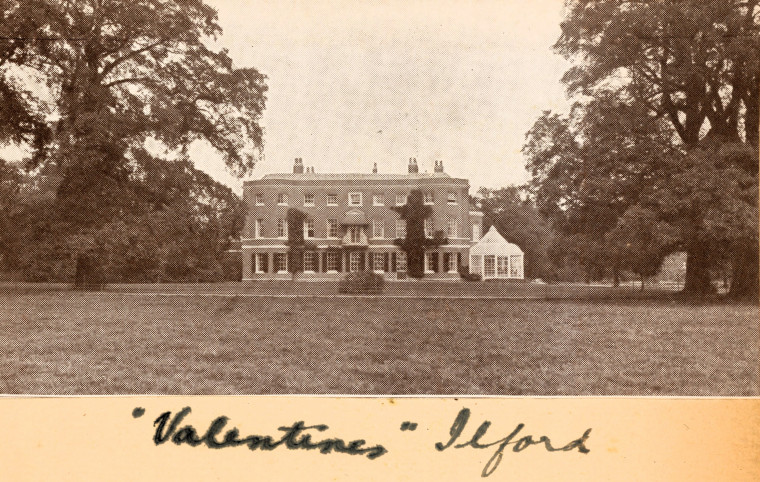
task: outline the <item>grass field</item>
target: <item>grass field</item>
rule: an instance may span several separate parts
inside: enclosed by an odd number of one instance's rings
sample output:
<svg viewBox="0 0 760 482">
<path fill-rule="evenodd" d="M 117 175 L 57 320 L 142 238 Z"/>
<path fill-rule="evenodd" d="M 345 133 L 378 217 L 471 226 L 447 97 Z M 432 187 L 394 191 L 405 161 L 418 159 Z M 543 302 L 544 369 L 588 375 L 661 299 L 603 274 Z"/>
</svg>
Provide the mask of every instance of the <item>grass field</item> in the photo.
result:
<svg viewBox="0 0 760 482">
<path fill-rule="evenodd" d="M 248 297 L 235 288 L 225 296 L 206 296 L 196 289 L 173 289 L 184 296 L 163 296 L 169 287 L 154 290 L 122 287 L 109 292 L 20 289 L 0 290 L 0 393 L 65 394 L 247 394 L 274 393 L 580 395 L 758 395 L 758 345 L 760 341 L 758 306 L 735 304 L 688 304 L 668 299 L 648 300 L 530 300 Z"/>
</svg>

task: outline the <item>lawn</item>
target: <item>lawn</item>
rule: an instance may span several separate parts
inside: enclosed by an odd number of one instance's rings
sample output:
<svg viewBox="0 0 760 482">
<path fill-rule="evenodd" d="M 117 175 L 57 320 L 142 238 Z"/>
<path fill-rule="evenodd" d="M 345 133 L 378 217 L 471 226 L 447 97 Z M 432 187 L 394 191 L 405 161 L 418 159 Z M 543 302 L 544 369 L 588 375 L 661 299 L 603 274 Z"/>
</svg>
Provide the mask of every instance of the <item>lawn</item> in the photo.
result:
<svg viewBox="0 0 760 482">
<path fill-rule="evenodd" d="M 7 290 L 0 292 L 0 393 L 65 394 L 250 394 L 273 393 L 568 395 L 758 395 L 758 346 L 760 338 L 758 306 L 735 304 L 689 304 L 668 300 L 549 300 L 342 298 L 291 298 L 192 295 L 171 296 L 124 288 L 109 292 L 79 292 L 64 290 Z"/>
</svg>

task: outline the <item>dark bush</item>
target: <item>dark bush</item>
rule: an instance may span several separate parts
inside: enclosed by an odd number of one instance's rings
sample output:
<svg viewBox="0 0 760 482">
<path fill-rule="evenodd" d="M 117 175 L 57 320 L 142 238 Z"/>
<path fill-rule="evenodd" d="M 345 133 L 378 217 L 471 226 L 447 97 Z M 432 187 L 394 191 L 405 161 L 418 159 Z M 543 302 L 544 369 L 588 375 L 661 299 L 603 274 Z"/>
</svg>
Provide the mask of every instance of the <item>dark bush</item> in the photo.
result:
<svg viewBox="0 0 760 482">
<path fill-rule="evenodd" d="M 461 278 L 466 281 L 481 281 L 483 277 L 479 274 L 475 273 L 469 273 L 469 266 L 459 266 L 459 273 Z"/>
<path fill-rule="evenodd" d="M 384 276 L 370 271 L 362 271 L 349 273 L 340 281 L 338 291 L 343 294 L 377 294 L 382 292 L 384 284 Z"/>
</svg>

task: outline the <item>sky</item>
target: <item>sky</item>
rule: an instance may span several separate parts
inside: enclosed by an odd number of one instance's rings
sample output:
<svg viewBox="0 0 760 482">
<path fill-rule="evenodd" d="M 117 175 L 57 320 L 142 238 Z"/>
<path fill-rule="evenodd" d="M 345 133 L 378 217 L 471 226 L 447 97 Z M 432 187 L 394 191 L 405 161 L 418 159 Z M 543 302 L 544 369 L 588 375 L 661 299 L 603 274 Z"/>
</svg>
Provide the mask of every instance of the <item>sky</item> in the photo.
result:
<svg viewBox="0 0 760 482">
<path fill-rule="evenodd" d="M 560 78 L 570 65 L 550 48 L 560 35 L 563 0 L 480 1 L 436 0 L 379 1 L 303 0 L 206 0 L 218 10 L 223 33 L 218 43 L 227 49 L 238 67 L 254 67 L 267 76 L 268 96 L 262 121 L 265 131 L 264 159 L 252 170 L 251 179 L 275 172 L 291 172 L 294 157 L 300 157 L 317 172 L 370 172 L 377 161 L 379 172 L 404 173 L 410 156 L 416 158 L 422 172 L 433 170 L 434 160 L 442 160 L 447 174 L 469 179 L 472 193 L 482 186 L 496 188 L 525 182 L 528 178 L 521 150 L 528 130 L 544 109 L 566 111 L 568 104 Z M 239 191 L 242 181 L 228 174 L 218 154 L 198 144 L 190 152 L 197 166 Z"/>
</svg>

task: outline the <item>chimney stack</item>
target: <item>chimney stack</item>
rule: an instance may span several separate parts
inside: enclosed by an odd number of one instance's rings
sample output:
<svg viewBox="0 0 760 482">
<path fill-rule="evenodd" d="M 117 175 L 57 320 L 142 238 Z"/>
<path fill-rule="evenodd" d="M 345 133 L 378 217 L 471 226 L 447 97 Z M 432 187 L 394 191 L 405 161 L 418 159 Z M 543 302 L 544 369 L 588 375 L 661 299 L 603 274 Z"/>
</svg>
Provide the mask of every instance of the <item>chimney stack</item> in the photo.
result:
<svg viewBox="0 0 760 482">
<path fill-rule="evenodd" d="M 435 165 L 434 172 L 437 173 L 443 173 L 443 162 L 438 160 L 435 161 Z"/>
<path fill-rule="evenodd" d="M 408 172 L 410 174 L 415 174 L 419 172 L 419 169 L 417 163 L 416 158 L 411 158 L 409 159 Z"/>
<path fill-rule="evenodd" d="M 304 172 L 304 167 L 302 162 L 302 158 L 295 158 L 293 169 L 293 173 L 298 174 L 303 174 Z"/>
<path fill-rule="evenodd" d="M 377 164 L 375 161 L 373 168 L 373 171 L 371 171 L 375 174 L 377 174 L 378 171 Z"/>
</svg>

